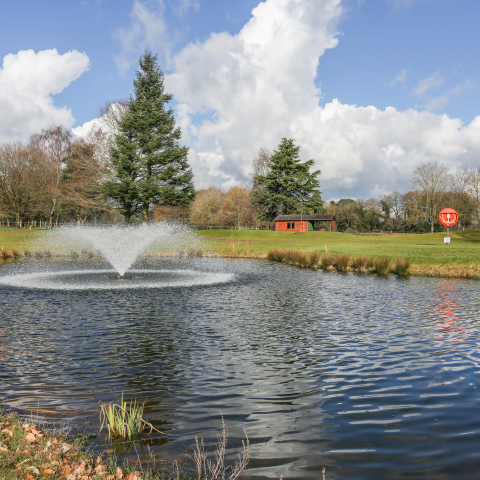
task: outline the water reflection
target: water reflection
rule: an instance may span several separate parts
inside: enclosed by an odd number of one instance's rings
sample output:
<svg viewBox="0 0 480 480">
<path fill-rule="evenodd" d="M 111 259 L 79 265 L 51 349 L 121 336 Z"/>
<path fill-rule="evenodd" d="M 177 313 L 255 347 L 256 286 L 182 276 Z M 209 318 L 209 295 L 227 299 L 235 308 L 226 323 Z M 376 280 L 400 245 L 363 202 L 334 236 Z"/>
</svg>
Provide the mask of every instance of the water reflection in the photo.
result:
<svg viewBox="0 0 480 480">
<path fill-rule="evenodd" d="M 439 340 L 444 339 L 446 345 L 454 345 L 463 339 L 469 338 L 464 331 L 457 306 L 458 296 L 458 292 L 460 288 L 461 282 L 448 280 L 438 285 L 435 291 L 437 297 L 434 309 L 440 319 L 439 330 L 436 338 Z"/>
<path fill-rule="evenodd" d="M 480 464 L 476 446 L 480 440 L 480 420 L 477 390 L 480 369 L 478 341 L 479 283 L 415 278 L 405 282 L 393 276 L 385 277 L 329 274 L 296 269 L 261 261 L 193 259 L 183 262 L 172 260 L 148 260 L 138 268 L 196 269 L 236 275 L 231 282 L 181 288 L 140 290 L 62 291 L 3 287 L 0 296 L 0 327 L 28 353 L 28 358 L 14 353 L 1 364 L 0 394 L 7 396 L 7 403 L 18 408 L 49 411 L 79 421 L 91 421 L 93 431 L 98 427 L 98 402 L 116 402 L 123 392 L 126 398 L 148 399 L 146 416 L 161 430 L 177 435 L 219 426 L 221 414 L 232 427 L 229 435 L 232 446 L 240 445 L 245 426 L 252 445 L 252 458 L 246 478 L 286 478 L 317 479 L 324 465 L 328 478 L 475 478 Z M 152 453 L 172 457 L 193 441 L 194 434 L 153 441 Z M 204 432 L 207 444 L 215 442 L 216 432 Z M 68 270 L 72 265 L 57 263 L 56 268 Z M 0 273 L 5 276 L 13 266 L 6 265 Z"/>
</svg>

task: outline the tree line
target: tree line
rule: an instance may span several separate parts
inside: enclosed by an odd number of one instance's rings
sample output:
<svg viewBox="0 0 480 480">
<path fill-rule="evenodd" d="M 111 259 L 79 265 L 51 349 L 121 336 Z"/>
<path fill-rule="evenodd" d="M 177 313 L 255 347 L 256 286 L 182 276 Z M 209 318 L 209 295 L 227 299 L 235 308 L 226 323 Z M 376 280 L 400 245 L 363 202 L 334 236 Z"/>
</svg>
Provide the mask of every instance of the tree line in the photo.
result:
<svg viewBox="0 0 480 480">
<path fill-rule="evenodd" d="M 342 199 L 336 202 L 332 200 L 327 206 L 328 212 L 336 215 L 338 228 L 342 231 L 356 232 L 385 230 L 418 233 L 434 232 L 444 230 L 438 219 L 439 210 L 448 207 L 455 209 L 459 215 L 459 220 L 456 229 L 470 228 L 479 226 L 480 190 L 480 168 L 465 168 L 450 175 L 446 167 L 436 162 L 426 162 L 416 167 L 410 177 L 411 190 L 403 193 L 395 192 L 375 198 L 367 199 Z"/>
<path fill-rule="evenodd" d="M 82 139 L 74 138 L 72 132 L 60 126 L 51 126 L 34 135 L 25 143 L 17 142 L 0 144 L 0 215 L 15 222 L 19 226 L 26 220 L 39 220 L 49 226 L 59 221 L 148 221 L 153 218 L 156 207 L 173 207 L 175 212 L 183 211 L 192 224 L 199 226 L 271 227 L 276 216 L 284 214 L 335 214 L 340 231 L 360 231 L 387 230 L 420 232 L 440 230 L 437 218 L 439 210 L 448 205 L 459 212 L 459 226 L 468 228 L 479 224 L 480 190 L 480 169 L 464 169 L 451 176 L 445 167 L 435 162 L 424 163 L 415 168 L 411 176 L 411 190 L 404 193 L 394 192 L 375 199 L 343 199 L 325 204 L 321 196 L 319 178 L 321 171 L 311 171 L 315 160 L 301 161 L 300 148 L 293 139 L 283 138 L 273 153 L 261 148 L 254 160 L 249 184 L 234 185 L 226 193 L 216 186 L 195 192 L 192 171 L 188 162 L 188 148 L 181 145 L 181 130 L 176 124 L 173 110 L 167 106 L 173 97 L 164 91 L 164 77 L 154 54 L 146 51 L 140 60 L 134 83 L 134 94 L 128 99 L 105 104 L 101 111 L 101 119 Z"/>
<path fill-rule="evenodd" d="M 5 143 L 0 145 L 0 213 L 20 226 L 25 219 L 42 220 L 51 226 L 54 221 L 75 219 L 79 222 L 89 219 L 116 220 L 121 216 L 127 222 L 136 220 L 149 221 L 154 206 L 163 205 L 179 207 L 188 206 L 195 196 L 192 172 L 187 160 L 188 148 L 180 145 L 181 130 L 176 126 L 172 108 L 166 107 L 172 96 L 164 92 L 164 76 L 157 63 L 157 57 L 147 50 L 139 61 L 140 66 L 134 82 L 134 94 L 127 100 L 108 104 L 103 108 L 101 120 L 83 139 L 74 138 L 70 131 L 60 126 L 52 126 L 31 137 L 27 143 Z"/>
</svg>

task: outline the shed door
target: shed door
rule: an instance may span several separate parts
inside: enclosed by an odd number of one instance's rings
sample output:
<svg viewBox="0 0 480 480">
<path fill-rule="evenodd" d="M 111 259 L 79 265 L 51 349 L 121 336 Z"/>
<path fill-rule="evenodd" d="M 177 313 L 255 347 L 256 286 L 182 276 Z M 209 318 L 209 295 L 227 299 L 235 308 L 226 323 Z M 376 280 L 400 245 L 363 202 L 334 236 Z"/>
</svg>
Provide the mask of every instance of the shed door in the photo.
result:
<svg viewBox="0 0 480 480">
<path fill-rule="evenodd" d="M 309 220 L 308 225 L 308 231 L 312 231 L 314 230 L 313 226 L 313 222 L 310 222 Z"/>
</svg>

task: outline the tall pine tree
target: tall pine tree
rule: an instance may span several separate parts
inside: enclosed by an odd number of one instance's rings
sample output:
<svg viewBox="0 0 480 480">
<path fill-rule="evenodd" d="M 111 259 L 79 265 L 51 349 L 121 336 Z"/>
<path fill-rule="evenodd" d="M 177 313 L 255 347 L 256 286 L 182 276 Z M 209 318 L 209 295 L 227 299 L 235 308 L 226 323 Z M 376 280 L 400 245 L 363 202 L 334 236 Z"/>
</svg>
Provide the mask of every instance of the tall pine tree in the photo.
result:
<svg viewBox="0 0 480 480">
<path fill-rule="evenodd" d="M 127 223 L 137 214 L 142 213 L 144 220 L 148 220 L 148 213 L 151 205 L 187 206 L 196 195 L 192 181 L 193 175 L 187 160 L 188 148 L 180 146 L 181 132 L 180 128 L 175 126 L 175 118 L 172 109 L 167 109 L 166 104 L 172 99 L 172 95 L 164 93 L 164 76 L 157 64 L 157 57 L 147 50 L 139 61 L 140 66 L 134 82 L 135 96 L 130 98 L 127 110 L 119 125 L 120 134 L 116 136 L 117 147 L 111 149 L 112 178 L 105 182 L 102 188 L 105 195 L 117 202 L 119 209 L 123 214 Z"/>
<path fill-rule="evenodd" d="M 270 171 L 265 175 L 256 176 L 256 182 L 263 188 L 253 193 L 255 200 L 254 204 L 261 209 L 260 219 L 270 222 L 277 216 L 284 214 L 293 214 L 302 212 L 322 213 L 324 210 L 320 195 L 318 176 L 321 171 L 310 172 L 310 167 L 314 165 L 314 159 L 301 163 L 299 153 L 300 147 L 296 146 L 293 139 L 283 138 L 278 148 L 272 156 L 269 166 Z"/>
</svg>

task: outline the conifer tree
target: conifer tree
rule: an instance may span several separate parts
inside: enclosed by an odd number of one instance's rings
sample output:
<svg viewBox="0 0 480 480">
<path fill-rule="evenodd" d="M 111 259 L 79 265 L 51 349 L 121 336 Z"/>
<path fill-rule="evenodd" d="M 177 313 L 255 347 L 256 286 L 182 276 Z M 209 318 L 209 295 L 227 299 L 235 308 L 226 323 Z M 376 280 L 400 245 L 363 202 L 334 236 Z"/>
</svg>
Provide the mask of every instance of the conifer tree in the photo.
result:
<svg viewBox="0 0 480 480">
<path fill-rule="evenodd" d="M 135 96 L 130 98 L 127 110 L 119 125 L 119 133 L 116 137 L 117 147 L 111 149 L 112 177 L 103 184 L 103 191 L 106 196 L 116 201 L 127 222 L 142 211 L 144 220 L 148 220 L 149 206 L 156 205 L 187 206 L 195 196 L 194 186 L 192 182 L 193 174 L 188 163 L 188 148 L 180 146 L 181 132 L 180 128 L 175 126 L 175 118 L 172 109 L 167 109 L 166 105 L 173 96 L 164 92 L 164 76 L 157 64 L 157 56 L 146 50 L 139 62 L 140 66 L 134 82 Z"/>
<path fill-rule="evenodd" d="M 314 159 L 302 163 L 299 155 L 300 147 L 296 146 L 293 139 L 283 138 L 279 146 L 272 156 L 269 166 L 271 170 L 265 175 L 256 176 L 256 181 L 263 188 L 253 193 L 255 200 L 254 204 L 261 209 L 260 219 L 270 222 L 277 216 L 283 214 L 293 214 L 298 213 L 302 210 L 322 213 L 323 205 L 318 189 L 320 185 L 317 177 L 321 171 L 310 172 L 310 168 L 314 163 Z"/>
</svg>

